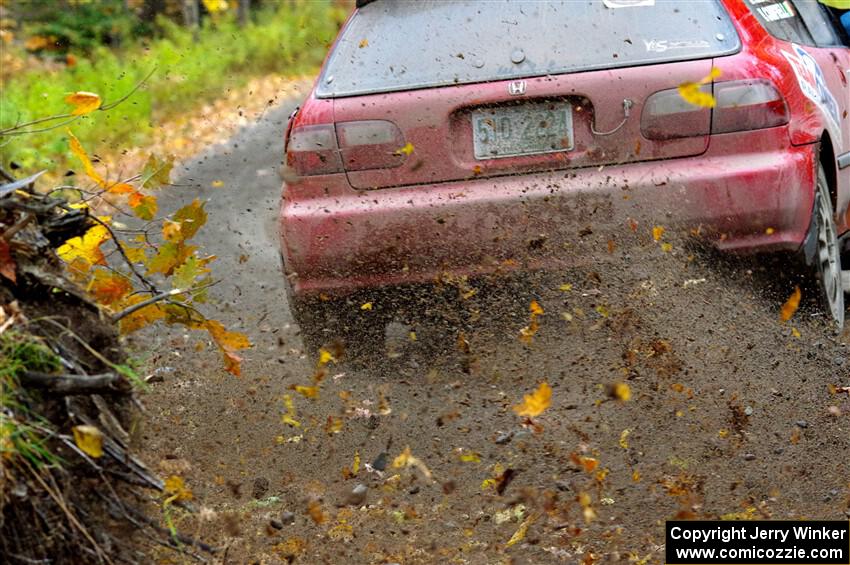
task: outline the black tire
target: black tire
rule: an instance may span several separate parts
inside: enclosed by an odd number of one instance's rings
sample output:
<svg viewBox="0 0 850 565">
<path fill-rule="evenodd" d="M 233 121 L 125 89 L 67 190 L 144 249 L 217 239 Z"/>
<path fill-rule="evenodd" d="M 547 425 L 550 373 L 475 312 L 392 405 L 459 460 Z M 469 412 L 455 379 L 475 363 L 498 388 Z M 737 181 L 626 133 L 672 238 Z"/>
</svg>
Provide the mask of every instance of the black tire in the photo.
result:
<svg viewBox="0 0 850 565">
<path fill-rule="evenodd" d="M 811 261 L 816 279 L 821 306 L 839 332 L 843 329 L 845 318 L 845 300 L 842 282 L 842 269 L 841 254 L 828 182 L 823 167 L 819 164 L 812 217 L 808 240 L 813 242 L 813 255 Z"/>
</svg>

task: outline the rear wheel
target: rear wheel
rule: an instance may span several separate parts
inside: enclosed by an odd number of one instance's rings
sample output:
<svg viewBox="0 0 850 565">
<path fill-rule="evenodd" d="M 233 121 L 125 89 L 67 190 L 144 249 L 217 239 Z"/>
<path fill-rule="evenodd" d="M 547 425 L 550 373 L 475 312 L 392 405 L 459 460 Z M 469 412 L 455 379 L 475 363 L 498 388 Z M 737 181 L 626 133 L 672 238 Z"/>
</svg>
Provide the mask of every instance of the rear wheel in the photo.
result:
<svg viewBox="0 0 850 565">
<path fill-rule="evenodd" d="M 816 243 L 816 250 L 814 258 L 815 272 L 818 280 L 822 306 L 831 317 L 834 323 L 839 330 L 843 328 L 845 312 L 844 292 L 842 282 L 842 264 L 839 244 L 828 184 L 823 168 L 819 166 L 811 229 L 813 238 Z"/>
</svg>

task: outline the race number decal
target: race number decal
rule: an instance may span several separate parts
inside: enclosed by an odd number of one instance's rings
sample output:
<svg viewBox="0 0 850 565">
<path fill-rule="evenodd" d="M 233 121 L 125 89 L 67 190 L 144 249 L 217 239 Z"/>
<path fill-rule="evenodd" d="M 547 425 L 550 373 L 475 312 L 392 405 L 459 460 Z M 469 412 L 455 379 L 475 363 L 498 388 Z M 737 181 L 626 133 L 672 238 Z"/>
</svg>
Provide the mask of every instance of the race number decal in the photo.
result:
<svg viewBox="0 0 850 565">
<path fill-rule="evenodd" d="M 809 99 L 821 110 L 826 119 L 830 134 L 841 142 L 841 134 L 838 104 L 829 89 L 821 69 L 815 59 L 799 45 L 792 43 L 793 52 L 781 51 L 791 65 L 803 93 Z"/>
</svg>

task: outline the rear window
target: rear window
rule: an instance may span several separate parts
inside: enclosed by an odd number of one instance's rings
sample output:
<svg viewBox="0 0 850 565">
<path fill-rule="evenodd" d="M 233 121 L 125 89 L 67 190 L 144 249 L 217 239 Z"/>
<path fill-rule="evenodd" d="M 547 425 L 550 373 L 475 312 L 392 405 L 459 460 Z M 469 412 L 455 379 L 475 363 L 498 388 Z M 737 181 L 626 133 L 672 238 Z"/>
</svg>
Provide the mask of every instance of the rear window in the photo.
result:
<svg viewBox="0 0 850 565">
<path fill-rule="evenodd" d="M 378 0 L 358 10 L 344 30 L 321 77 L 317 93 L 321 97 L 345 96 L 469 83 L 712 57 L 736 52 L 741 44 L 729 18 L 717 1 L 596 0 L 587 2 L 563 1 L 404 1 Z"/>
</svg>

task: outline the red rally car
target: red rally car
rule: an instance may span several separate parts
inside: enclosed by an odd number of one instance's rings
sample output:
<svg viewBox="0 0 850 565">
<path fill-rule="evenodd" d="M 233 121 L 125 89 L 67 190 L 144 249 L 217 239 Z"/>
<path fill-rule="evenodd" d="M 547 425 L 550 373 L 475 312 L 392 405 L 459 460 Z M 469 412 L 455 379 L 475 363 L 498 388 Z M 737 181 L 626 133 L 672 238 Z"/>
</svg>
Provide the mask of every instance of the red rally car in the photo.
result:
<svg viewBox="0 0 850 565">
<path fill-rule="evenodd" d="M 285 181 L 279 219 L 282 256 L 294 314 L 311 309 L 313 302 L 364 288 L 430 281 L 447 272 L 474 276 L 510 268 L 534 269 L 559 265 L 561 242 L 572 240 L 591 212 L 595 223 L 641 215 L 692 227 L 720 249 L 744 252 L 787 251 L 801 254 L 819 279 L 824 308 L 840 328 L 845 316 L 844 293 L 850 284 L 840 265 L 850 227 L 850 122 L 848 118 L 850 58 L 847 35 L 833 12 L 813 0 L 743 0 L 433 1 L 361 1 L 339 35 L 308 98 L 291 117 L 286 132 Z M 681 84 L 690 83 L 690 96 L 682 96 Z M 709 102 L 693 103 L 705 93 Z"/>
</svg>

